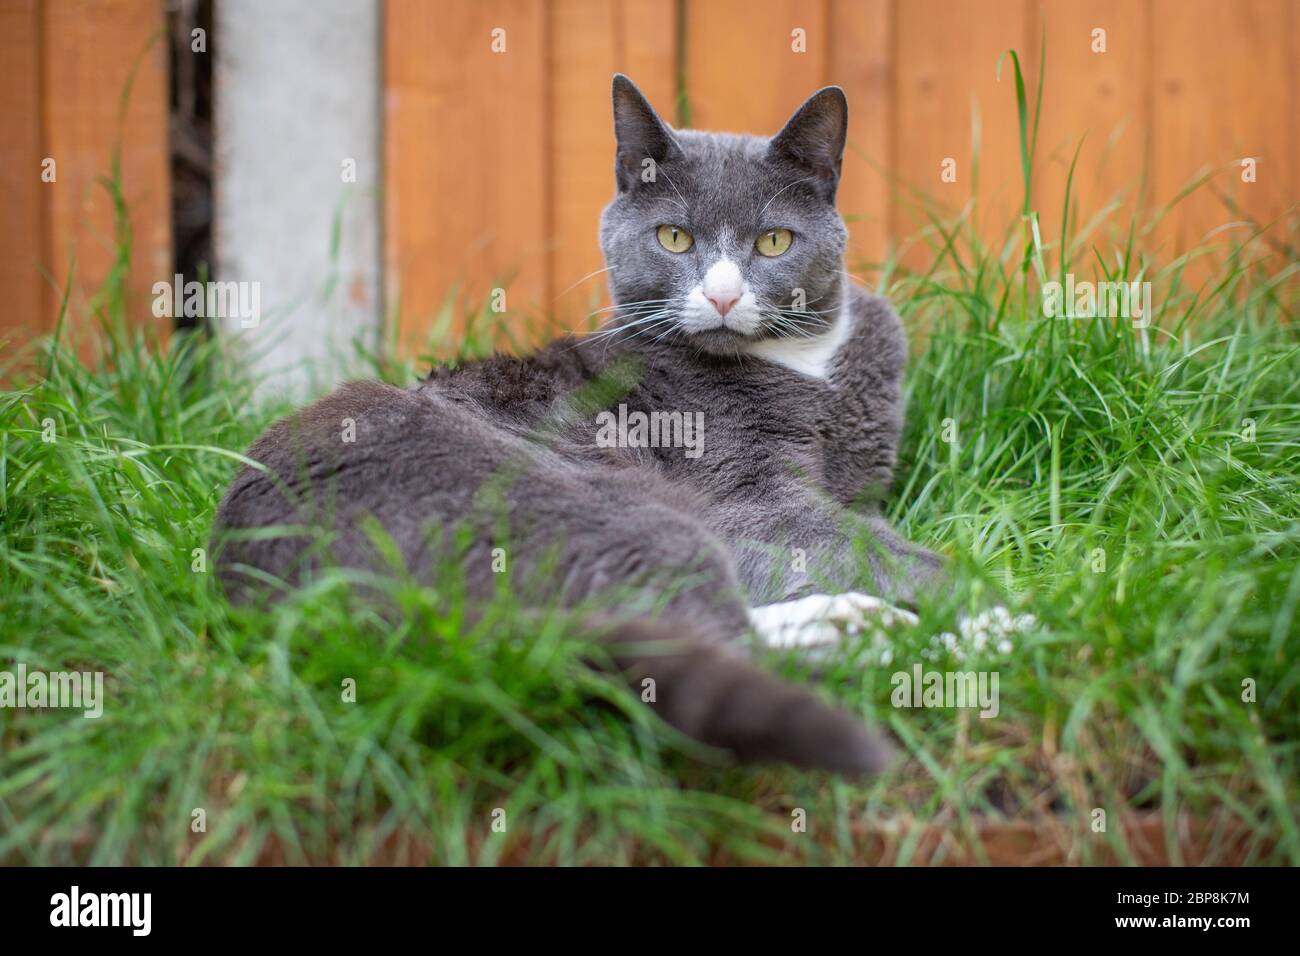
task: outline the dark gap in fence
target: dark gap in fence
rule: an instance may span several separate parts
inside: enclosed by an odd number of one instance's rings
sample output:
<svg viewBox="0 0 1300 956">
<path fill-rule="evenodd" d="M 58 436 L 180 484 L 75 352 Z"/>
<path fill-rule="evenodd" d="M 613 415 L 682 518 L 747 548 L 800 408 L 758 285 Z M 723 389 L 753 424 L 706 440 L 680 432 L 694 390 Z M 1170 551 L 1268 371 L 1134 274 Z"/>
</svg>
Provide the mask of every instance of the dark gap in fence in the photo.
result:
<svg viewBox="0 0 1300 956">
<path fill-rule="evenodd" d="M 212 179 L 213 134 L 213 0 L 169 0 L 167 11 L 170 41 L 170 162 L 172 178 L 172 238 L 174 271 L 186 281 L 207 281 L 212 275 L 213 184 Z M 203 328 L 208 322 L 202 317 L 184 316 L 184 309 L 177 309 L 176 328 Z"/>
</svg>

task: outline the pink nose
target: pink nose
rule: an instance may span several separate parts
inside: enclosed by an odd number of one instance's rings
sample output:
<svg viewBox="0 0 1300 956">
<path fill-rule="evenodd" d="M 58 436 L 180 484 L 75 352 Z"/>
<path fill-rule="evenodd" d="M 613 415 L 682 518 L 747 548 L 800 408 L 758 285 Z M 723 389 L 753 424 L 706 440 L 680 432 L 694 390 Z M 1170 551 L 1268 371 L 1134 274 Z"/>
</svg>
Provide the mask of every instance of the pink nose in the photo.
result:
<svg viewBox="0 0 1300 956">
<path fill-rule="evenodd" d="M 714 294 L 707 296 L 708 300 L 713 304 L 720 315 L 725 316 L 731 309 L 739 299 L 739 295 L 729 294 Z"/>
</svg>

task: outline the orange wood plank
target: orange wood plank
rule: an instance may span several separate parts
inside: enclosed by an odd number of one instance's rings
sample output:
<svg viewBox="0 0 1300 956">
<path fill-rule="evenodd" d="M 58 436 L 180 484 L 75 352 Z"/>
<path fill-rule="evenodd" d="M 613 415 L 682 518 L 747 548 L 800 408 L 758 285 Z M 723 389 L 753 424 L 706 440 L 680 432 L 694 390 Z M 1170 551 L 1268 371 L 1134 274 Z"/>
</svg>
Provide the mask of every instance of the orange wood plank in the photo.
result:
<svg viewBox="0 0 1300 956">
<path fill-rule="evenodd" d="M 506 322 L 511 330 L 525 330 L 533 310 L 548 300 L 548 191 L 551 186 L 547 101 L 546 12 L 541 0 L 388 0 L 385 12 L 385 233 L 388 303 L 400 303 L 399 340 L 407 351 L 422 351 L 440 306 L 458 289 L 458 306 L 486 304 L 495 288 L 506 288 Z M 504 30 L 505 52 L 493 52 L 494 30 Z M 441 350 L 455 351 L 454 341 Z"/>
<path fill-rule="evenodd" d="M 884 0 L 831 0 L 828 32 L 829 50 L 825 83 L 843 86 L 849 101 L 849 133 L 837 203 L 850 229 L 847 271 L 871 282 L 875 277 L 872 265 L 884 259 L 890 231 L 890 218 L 893 202 L 888 170 L 892 152 L 894 114 L 892 109 L 893 73 L 891 42 L 893 23 L 892 4 Z"/>
<path fill-rule="evenodd" d="M 1033 195 L 1044 243 L 1058 245 L 1069 168 L 1078 148 L 1078 159 L 1071 187 L 1071 213 L 1069 231 L 1073 236 L 1114 200 L 1123 203 L 1092 232 L 1090 243 L 1105 251 L 1120 242 L 1140 201 L 1143 162 L 1148 148 L 1149 20 L 1144 4 L 1125 0 L 1096 0 L 1090 3 L 1057 2 L 1044 4 L 1037 24 L 1046 30 L 1046 66 L 1041 71 L 1045 85 Z M 1104 52 L 1094 52 L 1094 30 L 1104 30 Z M 1030 52 L 1037 67 L 1039 34 L 1036 27 Z M 1058 262 L 1057 252 L 1050 252 L 1048 263 Z"/>
<path fill-rule="evenodd" d="M 0 4 L 0 73 L 6 78 L 0 86 L 0 113 L 6 118 L 0 125 L 0 195 L 4 195 L 5 225 L 0 231 L 0 299 L 5 305 L 0 311 L 0 366 L 10 363 L 17 348 L 32 337 L 48 330 L 49 316 L 44 303 L 45 284 L 39 270 L 44 248 L 44 189 L 54 188 L 41 182 L 40 122 L 39 13 L 37 0 L 3 0 Z"/>
<path fill-rule="evenodd" d="M 852 272 L 870 281 L 870 265 L 883 259 L 889 232 L 890 187 L 886 170 L 892 153 L 891 68 L 892 4 L 885 0 L 829 0 L 825 4 L 768 0 L 759 3 L 712 0 L 695 0 L 687 5 L 686 45 L 687 83 L 692 125 L 698 128 L 736 130 L 770 136 L 779 129 L 804 99 L 826 84 L 843 86 L 850 104 L 850 132 L 837 204 L 850 226 L 849 268 Z M 803 53 L 796 50 L 796 40 L 802 40 Z"/>
<path fill-rule="evenodd" d="M 686 6 L 686 79 L 693 128 L 772 135 L 808 96 L 824 85 L 830 42 L 826 4 L 795 0 L 692 0 Z M 803 30 L 807 52 L 794 52 L 792 31 Z"/>
<path fill-rule="evenodd" d="M 1022 193 L 1014 75 L 1009 58 L 1003 62 L 1000 81 L 997 74 L 998 58 L 1011 47 L 1023 56 L 1029 45 L 1024 4 L 1018 0 L 911 0 L 897 5 L 895 170 L 900 182 L 936 199 L 950 215 L 960 211 L 974 197 L 974 219 L 985 242 L 1000 244 L 1019 219 Z M 896 238 L 903 241 L 925 226 L 926 218 L 912 207 L 902 209 L 896 224 Z M 972 103 L 980 116 L 979 180 L 977 188 L 972 149 Z M 927 266 L 933 257 L 928 249 L 916 248 L 905 260 L 915 266 Z M 942 162 L 949 158 L 956 160 L 956 182 L 941 181 Z"/>
<path fill-rule="evenodd" d="M 549 181 L 553 234 L 551 269 L 552 302 L 548 319 L 565 330 L 583 326 L 590 312 L 609 300 L 604 273 L 591 275 L 604 267 L 597 236 L 600 212 L 614 195 L 614 147 L 610 87 L 614 72 L 627 73 L 670 124 L 675 116 L 676 7 L 657 0 L 568 0 L 548 6 L 550 47 L 548 59 L 551 101 L 552 176 Z"/>
<path fill-rule="evenodd" d="M 1209 238 L 1212 232 L 1225 224 L 1248 216 L 1265 223 L 1296 202 L 1298 186 L 1294 150 L 1295 104 L 1292 100 L 1296 63 L 1288 57 L 1288 23 L 1294 23 L 1295 7 L 1286 0 L 1246 0 L 1228 5 L 1209 0 L 1154 0 L 1152 176 L 1153 201 L 1160 206 L 1170 200 L 1201 172 L 1214 172 L 1211 184 L 1189 197 L 1155 235 L 1165 246 L 1164 257 L 1210 242 L 1222 245 L 1246 235 L 1238 229 Z M 1248 156 L 1257 159 L 1256 183 L 1243 182 L 1240 161 Z M 1202 277 L 1206 270 L 1195 270 L 1192 279 Z M 1279 249 L 1277 266 L 1286 255 Z"/>
<path fill-rule="evenodd" d="M 1293 255 L 1300 246 L 1300 124 L 1291 122 L 1286 124 L 1288 139 L 1287 155 L 1291 172 L 1289 184 L 1291 192 L 1284 202 L 1285 229 L 1283 239 L 1291 248 Z M 1300 0 L 1290 0 L 1287 6 L 1286 19 L 1283 30 L 1287 62 L 1292 65 L 1288 72 L 1287 115 L 1294 117 L 1300 114 L 1300 71 L 1295 65 L 1300 63 Z"/>
<path fill-rule="evenodd" d="M 74 293 L 68 320 L 79 326 L 88 324 L 87 314 L 97 290 L 114 265 L 117 254 L 112 196 L 95 180 L 110 173 L 114 146 L 120 142 L 122 187 L 133 234 L 132 266 L 127 282 L 127 311 L 133 321 L 151 323 L 165 336 L 171 320 L 152 317 L 152 284 L 172 277 L 168 121 L 167 49 L 163 0 L 64 0 L 41 5 L 43 43 L 41 48 L 44 139 L 41 152 L 57 162 L 57 184 L 41 187 L 47 204 L 48 243 L 43 260 L 61 286 L 75 258 Z M 124 113 L 121 105 L 133 68 L 137 69 Z M 49 309 L 57 309 L 57 297 L 48 297 Z"/>
</svg>

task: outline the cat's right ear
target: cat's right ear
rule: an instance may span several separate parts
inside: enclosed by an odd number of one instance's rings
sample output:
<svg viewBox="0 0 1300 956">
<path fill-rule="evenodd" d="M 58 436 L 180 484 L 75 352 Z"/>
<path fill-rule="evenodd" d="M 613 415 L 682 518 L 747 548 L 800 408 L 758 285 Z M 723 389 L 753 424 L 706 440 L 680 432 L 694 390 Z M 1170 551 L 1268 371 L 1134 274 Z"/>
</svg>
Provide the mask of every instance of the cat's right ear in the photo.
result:
<svg viewBox="0 0 1300 956">
<path fill-rule="evenodd" d="M 680 149 L 669 127 L 660 119 L 644 96 L 630 79 L 622 74 L 616 74 L 613 80 L 612 99 L 617 150 L 615 169 L 618 191 L 624 192 L 645 181 L 654 181 L 655 167 L 680 154 Z"/>
<path fill-rule="evenodd" d="M 769 154 L 789 161 L 811 174 L 811 179 L 820 186 L 827 201 L 833 203 L 841 172 L 848 118 L 847 100 L 841 87 L 832 86 L 824 88 L 811 96 L 795 113 L 780 132 L 770 141 Z"/>
</svg>

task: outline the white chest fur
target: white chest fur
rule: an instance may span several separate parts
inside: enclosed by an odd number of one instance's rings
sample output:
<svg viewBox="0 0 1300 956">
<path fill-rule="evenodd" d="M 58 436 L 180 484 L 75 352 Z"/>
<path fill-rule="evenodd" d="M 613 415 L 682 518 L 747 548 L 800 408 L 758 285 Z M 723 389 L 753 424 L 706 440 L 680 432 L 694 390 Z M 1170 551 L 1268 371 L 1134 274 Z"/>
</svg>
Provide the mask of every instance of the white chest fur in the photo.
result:
<svg viewBox="0 0 1300 956">
<path fill-rule="evenodd" d="M 797 372 L 814 378 L 827 379 L 832 361 L 838 350 L 848 338 L 852 329 L 853 317 L 846 307 L 839 311 L 830 327 L 820 335 L 803 338 L 766 339 L 748 344 L 745 350 L 747 354 L 787 367 Z"/>
</svg>

